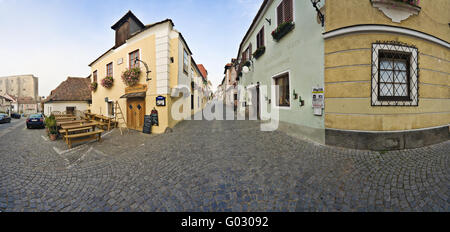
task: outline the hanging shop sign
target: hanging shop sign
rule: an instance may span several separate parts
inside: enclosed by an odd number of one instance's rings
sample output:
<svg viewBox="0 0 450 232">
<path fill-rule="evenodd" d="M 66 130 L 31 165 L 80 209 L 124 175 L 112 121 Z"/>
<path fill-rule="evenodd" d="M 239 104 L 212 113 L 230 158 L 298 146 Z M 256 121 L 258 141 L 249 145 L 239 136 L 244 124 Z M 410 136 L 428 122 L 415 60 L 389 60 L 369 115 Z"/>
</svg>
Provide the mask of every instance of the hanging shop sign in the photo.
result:
<svg viewBox="0 0 450 232">
<path fill-rule="evenodd" d="M 162 96 L 158 96 L 157 98 L 156 96 L 156 106 L 166 106 L 166 98 Z"/>
</svg>

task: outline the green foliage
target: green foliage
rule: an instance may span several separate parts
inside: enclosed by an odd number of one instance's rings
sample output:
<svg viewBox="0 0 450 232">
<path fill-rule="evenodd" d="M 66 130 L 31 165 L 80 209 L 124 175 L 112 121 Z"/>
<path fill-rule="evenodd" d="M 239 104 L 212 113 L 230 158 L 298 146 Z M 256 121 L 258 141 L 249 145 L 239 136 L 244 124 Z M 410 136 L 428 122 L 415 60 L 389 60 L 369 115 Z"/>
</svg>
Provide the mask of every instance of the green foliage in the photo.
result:
<svg viewBox="0 0 450 232">
<path fill-rule="evenodd" d="M 57 134 L 58 132 L 57 127 L 57 123 L 54 115 L 50 115 L 52 116 L 45 118 L 45 124 L 48 129 L 50 134 Z"/>
</svg>

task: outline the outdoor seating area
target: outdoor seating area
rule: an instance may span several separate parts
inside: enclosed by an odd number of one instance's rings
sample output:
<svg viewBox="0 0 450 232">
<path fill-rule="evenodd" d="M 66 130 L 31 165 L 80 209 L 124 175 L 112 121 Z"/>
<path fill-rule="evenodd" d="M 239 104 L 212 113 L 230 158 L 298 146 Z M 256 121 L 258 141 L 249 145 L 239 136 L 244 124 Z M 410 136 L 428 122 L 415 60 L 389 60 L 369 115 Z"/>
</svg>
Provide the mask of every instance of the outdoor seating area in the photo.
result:
<svg viewBox="0 0 450 232">
<path fill-rule="evenodd" d="M 74 143 L 77 143 L 95 140 L 99 142 L 101 141 L 101 136 L 104 131 L 104 128 L 108 130 L 108 131 L 112 129 L 116 126 L 116 122 L 112 118 L 101 115 L 97 115 L 86 112 L 76 112 L 77 117 L 73 114 L 68 112 L 52 112 L 52 116 L 54 117 L 55 121 L 56 130 L 59 136 L 56 136 L 63 139 L 70 149 L 72 148 Z"/>
<path fill-rule="evenodd" d="M 105 129 L 109 131 L 112 129 L 117 127 L 118 125 L 118 124 L 114 119 L 114 118 L 106 116 L 94 114 L 92 113 L 86 112 L 85 114 L 84 112 L 85 118 L 85 120 L 95 121 L 99 123 L 99 127 L 102 129 Z"/>
</svg>

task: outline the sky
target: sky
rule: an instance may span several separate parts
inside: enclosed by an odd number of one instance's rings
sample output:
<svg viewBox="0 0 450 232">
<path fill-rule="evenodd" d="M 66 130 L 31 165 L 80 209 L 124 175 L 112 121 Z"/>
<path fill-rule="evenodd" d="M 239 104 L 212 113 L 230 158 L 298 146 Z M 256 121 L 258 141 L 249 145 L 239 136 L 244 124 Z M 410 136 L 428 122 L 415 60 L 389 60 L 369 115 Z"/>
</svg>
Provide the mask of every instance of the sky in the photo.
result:
<svg viewBox="0 0 450 232">
<path fill-rule="evenodd" d="M 173 20 L 176 29 L 182 33 L 192 51 L 197 64 L 204 64 L 209 73 L 208 79 L 213 83 L 214 90 L 224 77 L 224 66 L 236 56 L 241 41 L 257 12 L 263 0 L 107 0 L 0 0 L 0 77 L 13 75 L 32 74 L 39 78 L 39 96 L 46 96 L 69 76 L 74 77 L 88 77 L 91 71 L 88 65 L 114 45 L 115 35 L 111 27 L 115 23 L 130 10 L 145 24 L 149 24 L 169 18 Z"/>
</svg>

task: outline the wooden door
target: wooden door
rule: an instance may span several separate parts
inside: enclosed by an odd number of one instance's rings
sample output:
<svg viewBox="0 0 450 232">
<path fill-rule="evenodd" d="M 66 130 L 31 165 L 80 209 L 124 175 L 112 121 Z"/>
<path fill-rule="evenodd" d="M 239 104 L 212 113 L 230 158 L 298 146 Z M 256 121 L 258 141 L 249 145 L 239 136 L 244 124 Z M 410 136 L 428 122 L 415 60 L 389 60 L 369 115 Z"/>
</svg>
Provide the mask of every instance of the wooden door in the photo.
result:
<svg viewBox="0 0 450 232">
<path fill-rule="evenodd" d="M 134 98 L 132 99 L 128 99 L 127 102 L 127 125 L 129 129 L 137 130 L 141 131 L 143 129 L 145 112 L 145 100 L 140 98 Z"/>
</svg>

